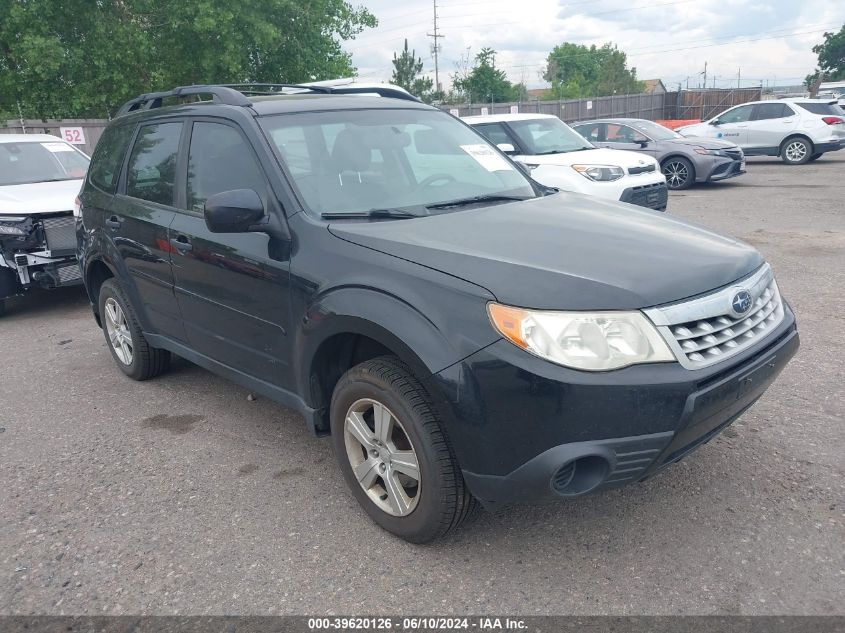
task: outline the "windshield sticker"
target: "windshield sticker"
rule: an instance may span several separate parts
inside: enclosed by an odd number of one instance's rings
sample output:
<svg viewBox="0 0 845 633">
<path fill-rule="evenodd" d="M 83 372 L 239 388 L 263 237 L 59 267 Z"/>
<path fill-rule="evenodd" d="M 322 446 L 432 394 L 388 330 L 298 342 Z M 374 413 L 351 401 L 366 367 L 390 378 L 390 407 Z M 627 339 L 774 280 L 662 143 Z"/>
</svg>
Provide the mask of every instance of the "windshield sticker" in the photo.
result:
<svg viewBox="0 0 845 633">
<path fill-rule="evenodd" d="M 488 171 L 492 172 L 497 171 L 511 171 L 513 168 L 503 157 L 496 153 L 488 146 L 484 144 L 472 144 L 470 145 L 461 145 L 460 147 L 483 167 Z"/>
<path fill-rule="evenodd" d="M 53 153 L 64 152 L 73 152 L 74 150 L 71 146 L 66 144 L 62 142 L 44 142 L 46 143 L 41 143 L 42 147 Z"/>
</svg>

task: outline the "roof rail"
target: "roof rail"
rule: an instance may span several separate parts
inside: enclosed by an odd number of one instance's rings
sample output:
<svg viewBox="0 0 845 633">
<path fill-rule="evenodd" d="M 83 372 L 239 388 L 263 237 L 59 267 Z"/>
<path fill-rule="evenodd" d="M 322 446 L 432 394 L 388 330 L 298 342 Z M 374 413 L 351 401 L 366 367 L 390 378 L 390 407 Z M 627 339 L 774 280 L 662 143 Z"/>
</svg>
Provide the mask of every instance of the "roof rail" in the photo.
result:
<svg viewBox="0 0 845 633">
<path fill-rule="evenodd" d="M 171 97 L 177 98 L 194 95 L 210 95 L 213 102 L 227 105 L 248 106 L 252 105 L 243 93 L 225 86 L 209 85 L 194 85 L 175 88 L 169 91 L 142 94 L 126 103 L 118 110 L 117 117 L 128 113 L 141 110 L 148 110 L 162 107 L 162 100 Z"/>
<path fill-rule="evenodd" d="M 117 112 L 117 117 L 136 111 L 153 109 L 162 107 L 163 99 L 172 97 L 179 98 L 194 95 L 210 95 L 214 103 L 247 107 L 253 104 L 246 96 L 281 95 L 285 89 L 294 90 L 293 94 L 301 92 L 310 92 L 322 94 L 376 94 L 383 97 L 419 102 L 420 100 L 401 88 L 387 85 L 355 84 L 339 86 L 331 86 L 300 84 L 268 83 L 241 83 L 243 84 L 198 85 L 178 87 L 168 91 L 143 94 L 125 103 Z"/>
</svg>

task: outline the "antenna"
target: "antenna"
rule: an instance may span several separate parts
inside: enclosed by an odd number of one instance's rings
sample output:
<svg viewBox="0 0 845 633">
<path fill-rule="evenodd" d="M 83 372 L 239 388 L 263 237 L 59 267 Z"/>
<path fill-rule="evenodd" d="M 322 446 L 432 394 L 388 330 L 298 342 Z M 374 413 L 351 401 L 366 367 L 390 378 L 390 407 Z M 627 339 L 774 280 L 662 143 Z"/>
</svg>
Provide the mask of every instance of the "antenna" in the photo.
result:
<svg viewBox="0 0 845 633">
<path fill-rule="evenodd" d="M 439 34 L 437 18 L 437 0 L 433 0 L 433 33 L 427 33 L 427 36 L 433 38 L 433 43 L 431 47 L 432 54 L 434 58 L 435 68 L 435 88 L 437 92 L 441 92 L 441 85 L 439 79 L 439 62 L 438 58 L 441 47 L 438 40 L 446 36 Z"/>
</svg>

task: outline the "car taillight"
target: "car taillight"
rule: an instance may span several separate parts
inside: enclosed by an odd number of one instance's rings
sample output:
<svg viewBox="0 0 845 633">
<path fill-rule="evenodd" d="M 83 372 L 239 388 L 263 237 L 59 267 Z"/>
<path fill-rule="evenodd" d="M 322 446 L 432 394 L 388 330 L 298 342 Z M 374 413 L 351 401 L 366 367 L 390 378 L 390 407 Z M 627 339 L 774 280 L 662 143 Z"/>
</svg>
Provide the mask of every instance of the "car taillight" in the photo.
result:
<svg viewBox="0 0 845 633">
<path fill-rule="evenodd" d="M 822 117 L 822 119 L 826 124 L 831 125 L 843 124 L 845 122 L 842 118 L 833 116 Z"/>
<path fill-rule="evenodd" d="M 82 214 L 82 206 L 80 196 L 77 196 L 75 199 L 73 209 L 73 216 L 79 218 Z"/>
</svg>

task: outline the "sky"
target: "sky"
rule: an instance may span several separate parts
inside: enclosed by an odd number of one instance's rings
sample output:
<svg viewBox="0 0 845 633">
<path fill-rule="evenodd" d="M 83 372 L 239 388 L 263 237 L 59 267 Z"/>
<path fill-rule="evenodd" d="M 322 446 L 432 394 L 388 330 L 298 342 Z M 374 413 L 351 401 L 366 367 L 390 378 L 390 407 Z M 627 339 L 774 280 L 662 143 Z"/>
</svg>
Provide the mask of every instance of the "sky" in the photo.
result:
<svg viewBox="0 0 845 633">
<path fill-rule="evenodd" d="M 820 0 L 437 0 L 438 26 L 441 34 L 440 81 L 447 89 L 458 66 L 485 46 L 497 50 L 497 65 L 504 69 L 512 82 L 524 82 L 530 89 L 547 85 L 541 77 L 546 57 L 554 46 L 565 41 L 588 45 L 612 42 L 628 54 L 629 66 L 636 67 L 639 79 L 661 78 L 669 89 L 700 86 L 706 61 L 708 86 L 715 86 L 798 85 L 815 67 L 816 57 L 811 50 L 827 31 L 838 31 L 845 22 L 845 2 Z M 349 0 L 368 8 L 379 20 L 379 27 L 370 29 L 345 44 L 360 77 L 374 81 L 390 81 L 393 52 L 401 50 L 405 37 L 423 60 L 425 73 L 434 78 L 434 63 L 427 34 L 433 32 L 433 0 Z"/>
</svg>

